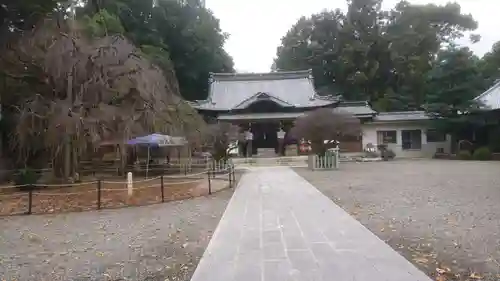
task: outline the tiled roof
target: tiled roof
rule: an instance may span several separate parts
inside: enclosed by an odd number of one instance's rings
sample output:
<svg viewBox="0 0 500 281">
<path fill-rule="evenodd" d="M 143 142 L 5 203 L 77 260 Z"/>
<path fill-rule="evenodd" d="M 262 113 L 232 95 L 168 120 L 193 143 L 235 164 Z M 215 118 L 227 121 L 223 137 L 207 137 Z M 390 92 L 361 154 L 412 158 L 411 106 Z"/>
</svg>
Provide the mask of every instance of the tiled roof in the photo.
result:
<svg viewBox="0 0 500 281">
<path fill-rule="evenodd" d="M 310 71 L 295 71 L 291 72 L 280 72 L 239 74 L 227 73 L 211 74 L 209 96 L 206 101 L 199 101 L 194 106 L 199 109 L 206 110 L 220 110 L 222 111 L 243 108 L 252 103 L 264 95 L 269 99 L 274 101 L 285 107 L 292 107 L 307 108 L 324 106 L 338 102 L 340 98 L 331 96 L 325 97 L 317 95 L 314 89 L 312 76 Z"/>
<path fill-rule="evenodd" d="M 497 83 L 485 92 L 479 96 L 475 98 L 475 101 L 477 101 L 481 103 L 485 108 L 483 109 L 492 109 L 490 110 L 500 109 L 500 82 L 497 82 Z"/>
<path fill-rule="evenodd" d="M 432 118 L 431 117 L 427 115 L 425 111 L 405 111 L 401 112 L 380 112 L 374 119 L 375 122 L 388 122 L 409 121 L 414 121 L 429 120 Z"/>
<path fill-rule="evenodd" d="M 366 116 L 367 117 L 374 116 L 378 113 L 372 109 L 365 100 L 360 102 L 356 101 L 352 102 L 344 101 L 337 106 L 339 107 L 334 108 L 334 111 L 343 112 L 344 112 L 355 115 L 355 116 L 362 117 Z"/>
</svg>

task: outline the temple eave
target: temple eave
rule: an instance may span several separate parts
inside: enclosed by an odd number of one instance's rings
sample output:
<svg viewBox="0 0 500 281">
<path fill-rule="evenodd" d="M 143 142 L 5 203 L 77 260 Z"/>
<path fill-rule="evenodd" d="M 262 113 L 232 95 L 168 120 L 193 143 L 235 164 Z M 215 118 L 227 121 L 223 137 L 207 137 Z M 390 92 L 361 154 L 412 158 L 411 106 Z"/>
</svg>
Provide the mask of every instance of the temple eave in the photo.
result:
<svg viewBox="0 0 500 281">
<path fill-rule="evenodd" d="M 222 114 L 218 116 L 218 120 L 223 121 L 237 121 L 241 120 L 250 121 L 283 120 L 293 120 L 303 115 L 303 112 L 296 112 L 292 113 L 256 113 L 234 114 Z"/>
</svg>

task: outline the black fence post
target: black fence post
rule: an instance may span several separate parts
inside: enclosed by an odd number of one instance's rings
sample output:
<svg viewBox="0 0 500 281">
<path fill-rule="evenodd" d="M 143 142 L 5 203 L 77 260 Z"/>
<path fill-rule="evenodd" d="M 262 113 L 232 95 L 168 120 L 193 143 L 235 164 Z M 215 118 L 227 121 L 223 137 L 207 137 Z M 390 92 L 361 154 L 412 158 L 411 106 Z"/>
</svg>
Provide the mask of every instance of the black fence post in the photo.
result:
<svg viewBox="0 0 500 281">
<path fill-rule="evenodd" d="M 231 168 L 228 164 L 227 168 L 228 166 L 228 171 L 229 185 L 230 189 L 232 186 L 232 177 L 231 172 Z"/>
<path fill-rule="evenodd" d="M 233 181 L 233 185 L 236 181 L 235 176 L 235 168 L 233 163 L 232 165 L 232 171 Z"/>
<path fill-rule="evenodd" d="M 101 191 L 102 183 L 100 179 L 99 179 L 97 183 L 97 208 L 98 210 L 101 209 Z"/>
<path fill-rule="evenodd" d="M 32 185 L 29 186 L 28 197 L 28 209 L 27 214 L 30 215 L 32 214 L 33 196 L 33 192 L 34 186 Z"/>
<path fill-rule="evenodd" d="M 161 184 L 161 197 L 162 203 L 165 202 L 164 193 L 164 178 L 163 174 L 160 178 Z"/>
<path fill-rule="evenodd" d="M 211 182 L 210 175 L 211 171 L 209 170 L 207 171 L 208 179 L 208 187 L 210 196 L 212 194 L 211 187 Z"/>
</svg>

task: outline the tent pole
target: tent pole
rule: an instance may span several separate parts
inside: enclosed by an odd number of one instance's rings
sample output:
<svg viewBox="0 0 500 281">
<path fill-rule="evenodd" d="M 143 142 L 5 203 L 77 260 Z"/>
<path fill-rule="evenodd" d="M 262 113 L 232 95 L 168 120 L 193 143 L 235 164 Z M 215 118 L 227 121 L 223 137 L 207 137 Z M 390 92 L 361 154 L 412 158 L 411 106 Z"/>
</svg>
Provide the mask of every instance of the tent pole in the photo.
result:
<svg viewBox="0 0 500 281">
<path fill-rule="evenodd" d="M 148 173 L 150 158 L 150 147 L 148 144 L 148 149 L 146 169 L 146 180 L 148 177 Z"/>
</svg>

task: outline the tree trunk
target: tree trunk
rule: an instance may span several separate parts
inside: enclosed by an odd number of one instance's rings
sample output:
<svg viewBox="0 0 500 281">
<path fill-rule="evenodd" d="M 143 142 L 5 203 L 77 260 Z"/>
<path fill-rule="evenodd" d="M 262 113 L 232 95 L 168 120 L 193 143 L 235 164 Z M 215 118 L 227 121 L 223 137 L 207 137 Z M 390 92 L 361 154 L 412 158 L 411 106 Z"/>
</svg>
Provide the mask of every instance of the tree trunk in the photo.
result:
<svg viewBox="0 0 500 281">
<path fill-rule="evenodd" d="M 64 140 L 65 138 L 64 145 L 64 175 L 65 179 L 68 179 L 70 175 L 71 163 L 71 150 L 68 136 L 65 133 Z"/>
<path fill-rule="evenodd" d="M 313 153 L 319 156 L 324 156 L 326 152 L 326 147 L 323 140 L 319 141 L 320 140 L 314 140 L 316 141 L 311 141 L 311 148 Z"/>
</svg>

